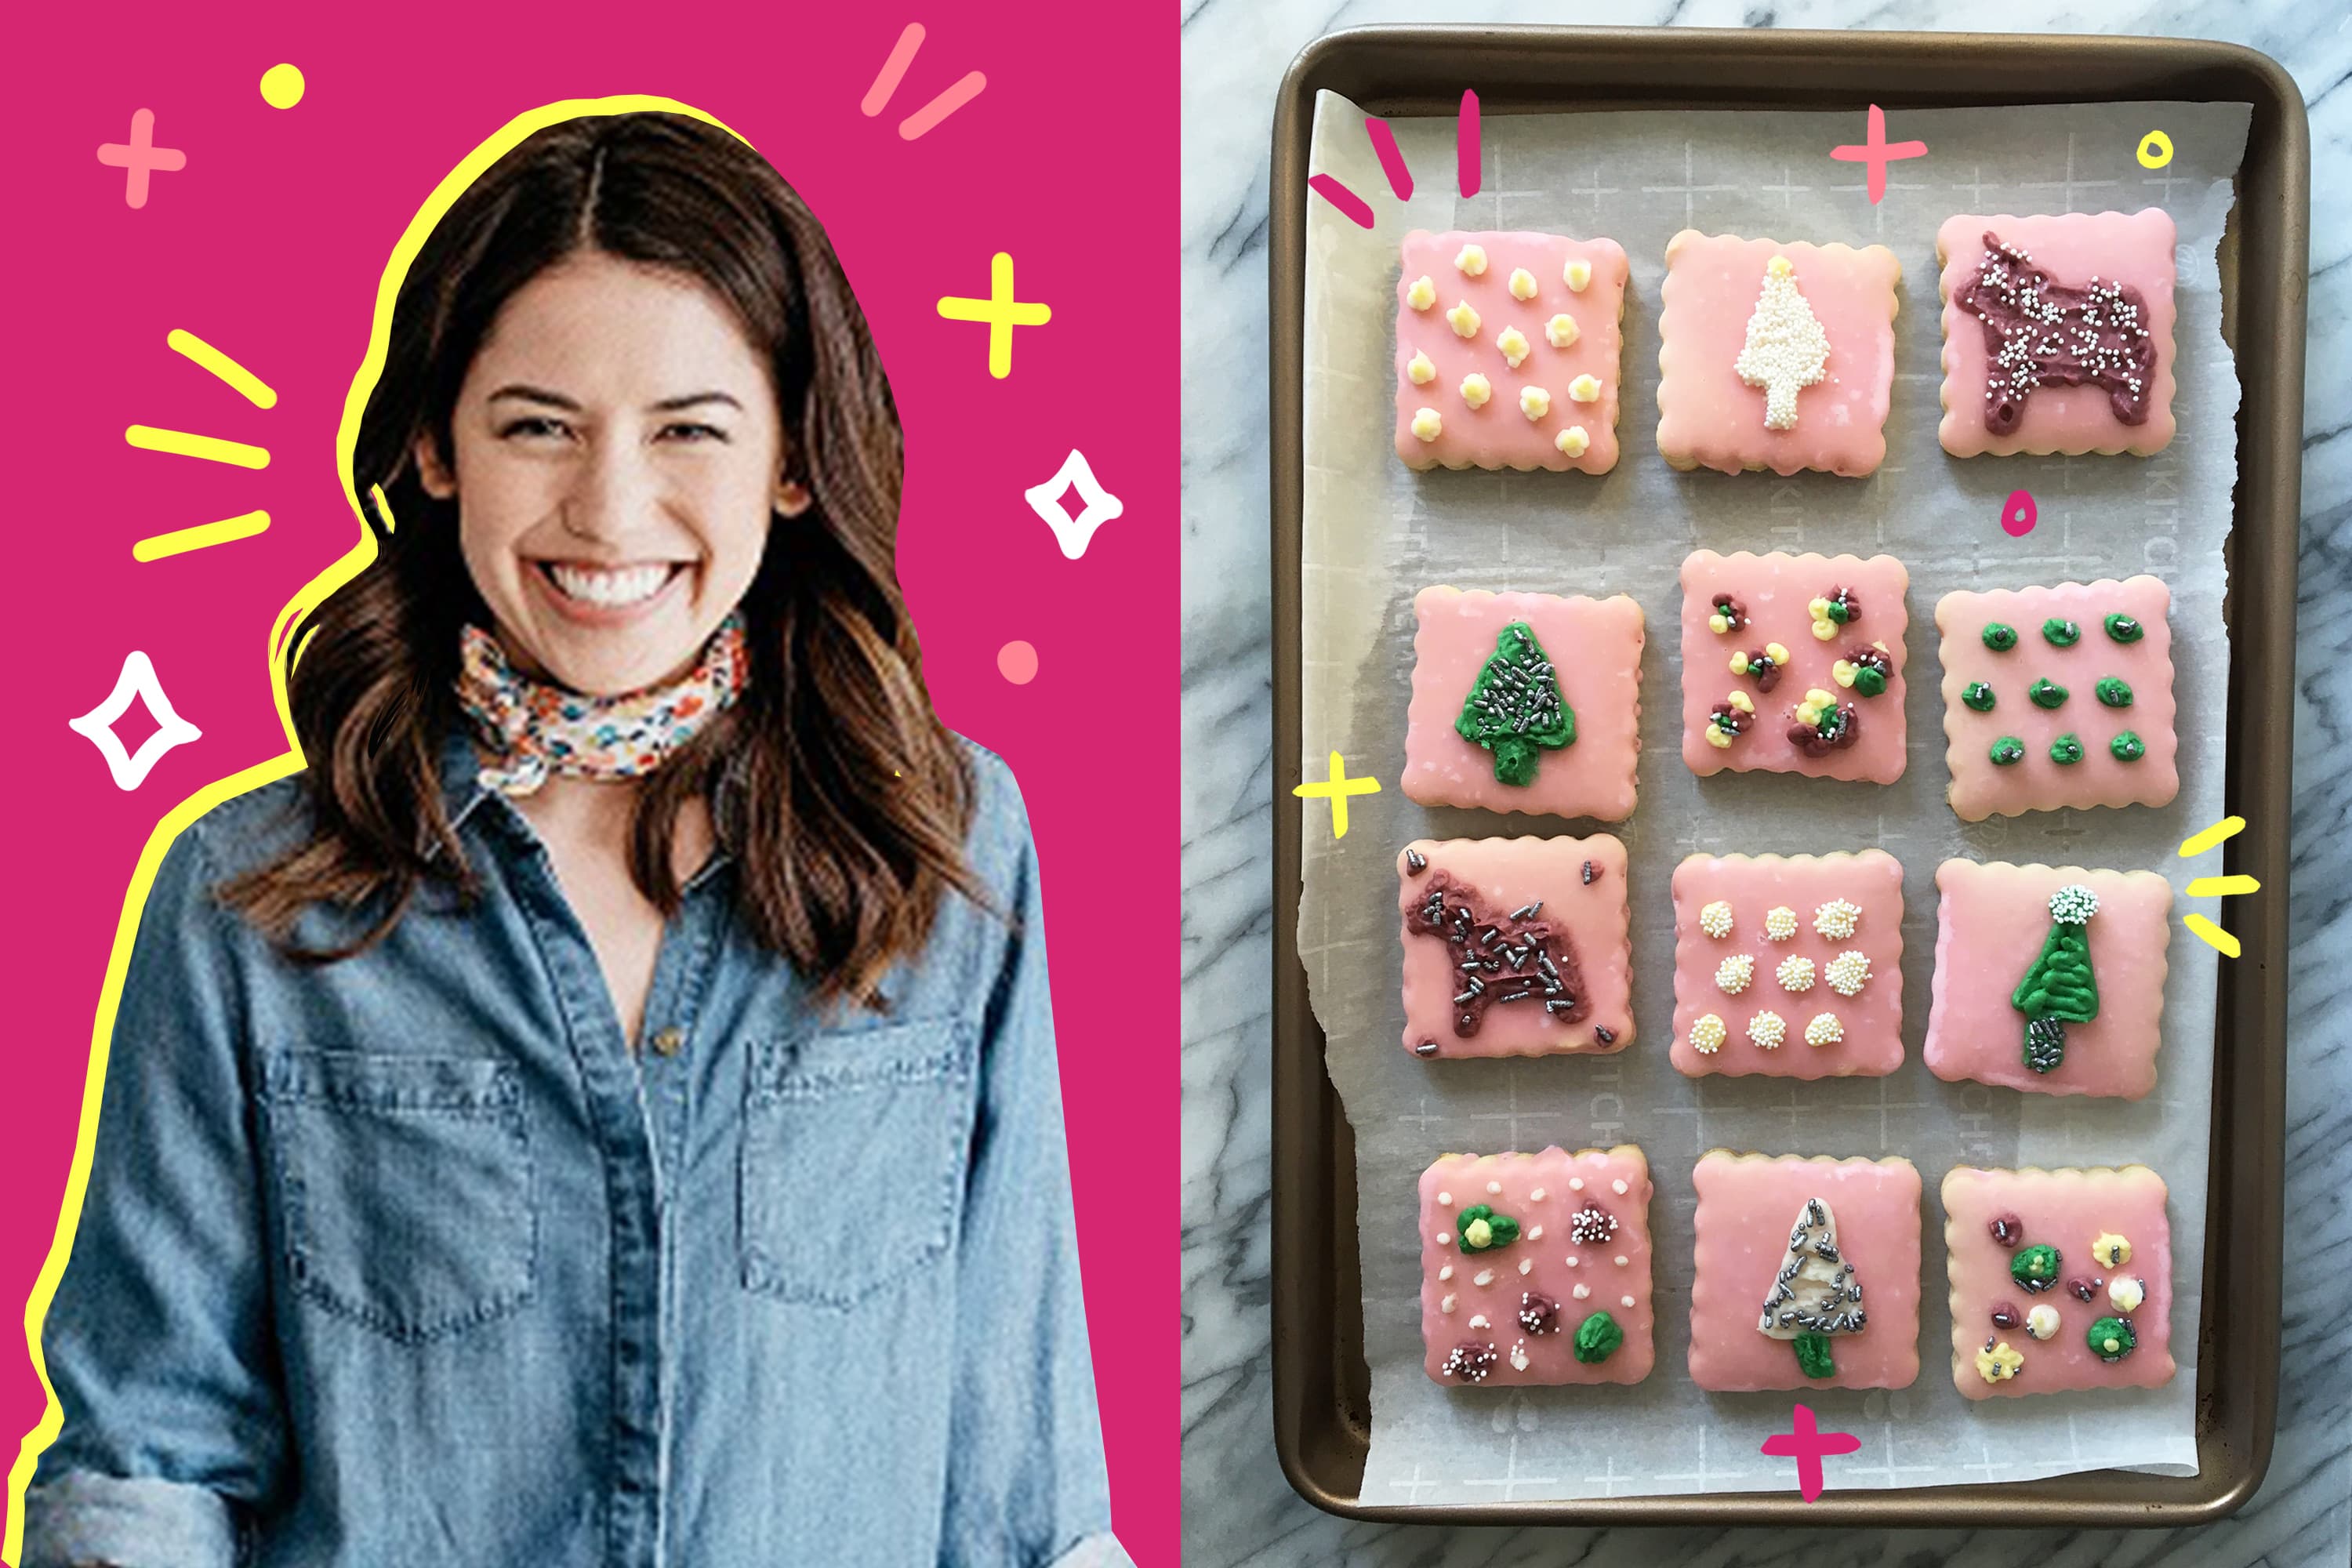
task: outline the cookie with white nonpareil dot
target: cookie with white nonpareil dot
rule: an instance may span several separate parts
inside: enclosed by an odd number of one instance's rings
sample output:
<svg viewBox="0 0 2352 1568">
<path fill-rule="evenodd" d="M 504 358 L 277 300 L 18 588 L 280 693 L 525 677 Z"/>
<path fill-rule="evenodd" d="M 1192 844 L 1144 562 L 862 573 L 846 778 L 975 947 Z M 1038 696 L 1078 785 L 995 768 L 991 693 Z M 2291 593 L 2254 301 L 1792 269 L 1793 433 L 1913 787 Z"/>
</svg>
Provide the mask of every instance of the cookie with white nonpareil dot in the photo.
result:
<svg viewBox="0 0 2352 1568">
<path fill-rule="evenodd" d="M 1684 758 L 1696 774 L 1760 770 L 1885 784 L 1900 778 L 1906 762 L 1905 681 L 1907 572 L 1895 557 L 1701 552 L 1687 556 L 1680 573 Z"/>
<path fill-rule="evenodd" d="M 1624 250 L 1612 240 L 1580 240 L 1538 233 L 1413 231 L 1405 237 L 1398 287 L 1396 451 L 1408 467 L 1608 472 L 1617 461 L 1622 313 L 1630 272 Z"/>
<path fill-rule="evenodd" d="M 1827 1387 L 1901 1389 L 1916 1381 L 1918 1360 L 1921 1181 L 1908 1160 L 1761 1155 L 1717 1149 L 1701 1157 L 1693 1173 L 1697 1199 L 1688 1366 L 1694 1383 L 1715 1393 Z"/>
<path fill-rule="evenodd" d="M 2160 208 L 2130 215 L 1956 216 L 1940 226 L 1937 243 L 1944 332 L 1941 445 L 1953 455 L 2154 454 L 2174 436 L 2176 225 Z"/>
<path fill-rule="evenodd" d="M 1857 477 L 1875 472 L 1885 453 L 1884 428 L 1890 403 L 1900 264 L 1888 247 L 1751 239 L 1684 230 L 1669 242 L 1661 299 L 1658 447 L 1675 468 L 1709 468 L 1730 473 L 1767 468 L 1786 476 L 1806 468 Z"/>
<path fill-rule="evenodd" d="M 1633 1040 L 1625 847 L 1613 835 L 1587 837 L 1415 840 L 1398 856 L 1402 945 L 1403 1046 L 1422 1058 L 1614 1052 Z"/>
<path fill-rule="evenodd" d="M 1948 594 L 1938 602 L 1950 805 L 1963 821 L 2065 808 L 2168 804 L 2179 791 L 2168 588 L 2153 575 L 2124 580 Z"/>
<path fill-rule="evenodd" d="M 1923 1060 L 1937 1076 L 2050 1094 L 2144 1098 L 2155 1085 L 2169 931 L 2170 884 L 2158 873 L 1955 860 L 1938 867 L 1938 938 Z"/>
<path fill-rule="evenodd" d="M 1902 1063 L 1902 868 L 1886 851 L 1874 848 L 1820 856 L 1692 855 L 1676 867 L 1672 882 L 1676 928 L 1675 1035 L 1669 1059 L 1686 1077 L 1765 1075 L 1801 1079 L 1893 1073 Z M 1779 1044 L 1764 1047 L 1750 1025 L 1768 1010 L 1782 1021 Z"/>
<path fill-rule="evenodd" d="M 1619 821 L 1635 808 L 1643 616 L 1636 602 L 1622 594 L 1605 598 L 1437 587 L 1415 595 L 1414 664 L 1402 787 L 1418 804 Z"/>
<path fill-rule="evenodd" d="M 2168 1382 L 2177 1369 L 2168 1345 L 2171 1261 L 2166 1184 L 2145 1165 L 2074 1169 L 1955 1167 L 1942 1181 L 1952 1326 L 1952 1376 L 1960 1394 L 1974 1400 L 2099 1388 L 2155 1387 Z"/>
<path fill-rule="evenodd" d="M 1648 1208 L 1653 1186 L 1642 1150 L 1627 1144 L 1571 1153 L 1553 1146 L 1537 1153 L 1446 1154 L 1431 1164 L 1419 1179 L 1425 1372 L 1436 1383 L 1467 1387 L 1577 1384 L 1635 1384 L 1646 1377 L 1654 1363 L 1654 1312 Z"/>
</svg>

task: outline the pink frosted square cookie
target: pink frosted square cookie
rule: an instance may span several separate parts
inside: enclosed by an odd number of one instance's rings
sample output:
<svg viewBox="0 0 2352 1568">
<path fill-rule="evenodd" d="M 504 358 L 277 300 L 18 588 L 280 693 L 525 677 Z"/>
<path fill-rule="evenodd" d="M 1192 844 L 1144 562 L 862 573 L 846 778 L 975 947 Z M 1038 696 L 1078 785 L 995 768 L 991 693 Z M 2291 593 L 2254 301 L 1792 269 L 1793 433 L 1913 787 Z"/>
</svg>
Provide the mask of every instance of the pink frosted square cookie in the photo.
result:
<svg viewBox="0 0 2352 1568">
<path fill-rule="evenodd" d="M 1403 952 L 1404 1047 L 1425 1058 L 1620 1051 L 1633 1039 L 1625 847 L 1606 834 L 1585 837 L 1415 840 L 1398 858 Z"/>
<path fill-rule="evenodd" d="M 2175 225 L 2164 211 L 2150 207 L 2134 215 L 1956 216 L 1940 226 L 1937 244 L 1944 337 L 1941 444 L 1951 454 L 2155 454 L 2174 434 Z"/>
<path fill-rule="evenodd" d="M 1643 616 L 1637 604 L 1624 594 L 1603 599 L 1435 587 L 1423 589 L 1414 599 L 1417 626 L 1402 789 L 1415 803 L 1616 821 L 1630 816 L 1635 806 Z"/>
<path fill-rule="evenodd" d="M 1703 1156 L 1693 1172 L 1697 1201 L 1688 1364 L 1693 1382 L 1713 1392 L 1735 1392 L 1815 1387 L 1901 1388 L 1915 1382 L 1918 1370 L 1921 1178 L 1907 1160 L 1738 1154 L 1718 1148 Z"/>
<path fill-rule="evenodd" d="M 2157 873 L 1948 860 L 1938 868 L 1939 931 L 1923 1058 L 1936 1076 L 2039 1092 L 2141 1099 L 2154 1087 L 2169 931 L 2170 885 Z"/>
<path fill-rule="evenodd" d="M 1622 315 L 1629 273 L 1627 257 L 1618 243 L 1532 233 L 1412 231 L 1404 238 L 1398 289 L 1396 450 L 1410 468 L 1551 469 L 1606 473 L 1617 462 Z"/>
<path fill-rule="evenodd" d="M 1879 848 L 1818 856 L 1691 855 L 1679 863 L 1672 879 L 1676 927 L 1674 1067 L 1686 1076 L 1760 1074 L 1809 1079 L 1848 1075 L 1885 1076 L 1900 1067 L 1902 868 L 1895 858 Z"/>
<path fill-rule="evenodd" d="M 2158 579 L 2142 574 L 2126 580 L 1947 595 L 1938 602 L 1950 805 L 1963 821 L 2068 807 L 2168 804 L 2179 792 L 2167 586 Z"/>
<path fill-rule="evenodd" d="M 1889 248 L 1740 238 L 1684 230 L 1669 241 L 1662 294 L 1658 447 L 1675 468 L 1710 468 L 1730 473 L 1769 468 L 1785 476 L 1809 468 L 1856 478 L 1876 471 L 1885 453 L 1884 428 L 1890 404 L 1900 263 Z"/>
<path fill-rule="evenodd" d="M 1960 1393 L 1971 1400 L 2109 1387 L 2153 1387 L 2169 1381 L 2177 1368 L 2168 1346 L 2171 1264 L 2166 1184 L 2148 1167 L 2003 1170 L 1964 1166 L 1952 1168 L 1942 1183 L 1952 1325 L 1952 1376 Z"/>
<path fill-rule="evenodd" d="M 1895 558 L 1716 552 L 1703 549 L 1687 556 L 1682 568 L 1683 755 L 1695 774 L 1759 770 L 1885 784 L 1900 778 L 1906 761 L 1904 711 L 1907 572 Z"/>
<path fill-rule="evenodd" d="M 1419 1179 L 1425 1369 L 1434 1382 L 1465 1386 L 1640 1383 L 1654 1365 L 1654 1309 L 1648 1205 L 1653 1185 L 1640 1148 L 1625 1143 L 1602 1152 L 1443 1155 Z"/>
</svg>

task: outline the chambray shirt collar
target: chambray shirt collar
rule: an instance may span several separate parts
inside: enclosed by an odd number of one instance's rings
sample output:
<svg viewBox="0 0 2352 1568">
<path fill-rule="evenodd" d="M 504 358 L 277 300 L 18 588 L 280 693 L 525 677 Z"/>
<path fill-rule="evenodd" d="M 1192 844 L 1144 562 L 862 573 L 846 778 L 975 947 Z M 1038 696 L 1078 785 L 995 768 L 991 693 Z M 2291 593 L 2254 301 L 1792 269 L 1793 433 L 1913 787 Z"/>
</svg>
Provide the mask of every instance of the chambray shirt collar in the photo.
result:
<svg viewBox="0 0 2352 1568">
<path fill-rule="evenodd" d="M 444 815 L 454 835 L 462 831 L 467 818 L 487 801 L 497 798 L 506 818 L 525 830 L 526 837 L 536 837 L 520 813 L 480 779 L 480 762 L 470 727 L 461 716 L 452 721 L 444 733 L 439 761 L 439 782 Z M 686 881 L 683 890 L 691 891 L 734 858 L 726 840 L 726 825 L 735 820 L 734 805 L 743 784 L 744 762 L 741 752 L 733 752 L 722 760 L 712 793 L 712 814 L 719 837 L 710 856 Z M 437 841 L 425 846 L 425 857 L 428 864 L 439 856 L 441 846 Z"/>
</svg>

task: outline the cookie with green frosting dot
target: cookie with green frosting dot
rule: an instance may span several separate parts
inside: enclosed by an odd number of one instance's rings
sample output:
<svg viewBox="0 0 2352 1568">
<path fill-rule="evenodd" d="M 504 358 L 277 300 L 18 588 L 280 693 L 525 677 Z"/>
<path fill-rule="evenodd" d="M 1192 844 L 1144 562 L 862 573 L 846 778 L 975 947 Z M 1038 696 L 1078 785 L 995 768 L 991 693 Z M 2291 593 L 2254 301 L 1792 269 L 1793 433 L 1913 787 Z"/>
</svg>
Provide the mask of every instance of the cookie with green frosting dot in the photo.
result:
<svg viewBox="0 0 2352 1568">
<path fill-rule="evenodd" d="M 2106 614 L 2104 619 L 2105 629 L 2109 637 L 2117 643 L 2127 644 L 2138 641 L 2144 635 L 2145 629 L 2139 621 L 2134 617 L 2119 612 Z"/>
<path fill-rule="evenodd" d="M 2049 754 L 2053 762 L 2062 766 L 2070 766 L 2080 762 L 2084 755 L 2084 748 L 2077 735 L 2071 732 L 2062 735 L 2052 742 Z"/>
<path fill-rule="evenodd" d="M 1984 681 L 1969 682 L 1963 689 L 1961 696 L 1964 705 L 1978 712 L 1987 712 L 1994 710 L 1996 699 L 1993 689 Z"/>
<path fill-rule="evenodd" d="M 1997 652 L 2007 651 L 2014 647 L 2018 641 L 2018 634 L 2014 627 L 1996 621 L 1984 626 L 1981 639 L 1985 647 Z"/>
<path fill-rule="evenodd" d="M 2105 677 L 2097 681 L 2094 689 L 2099 701 L 2108 708 L 2125 708 L 2132 705 L 2134 698 L 2132 689 L 2128 683 L 2117 677 Z"/>
<path fill-rule="evenodd" d="M 1603 1363 L 1621 1347 L 1625 1335 L 1608 1311 L 1602 1310 L 1591 1313 L 1580 1325 L 1574 1337 L 1573 1351 L 1577 1361 L 1589 1364 Z"/>
<path fill-rule="evenodd" d="M 2123 1360 L 2137 1348 L 2137 1333 L 2128 1319 L 2105 1315 L 2095 1321 L 2086 1331 L 2085 1339 L 2090 1349 L 2105 1362 L 2111 1363 Z"/>
<path fill-rule="evenodd" d="M 2072 619 L 2061 617 L 2050 617 L 2043 622 L 2042 631 L 2045 640 L 2055 647 L 2072 647 L 2080 640 L 2081 631 L 2079 625 Z"/>
<path fill-rule="evenodd" d="M 2012 1279 L 2021 1288 L 2031 1293 L 2038 1293 L 2051 1289 L 2057 1284 L 2062 1258 L 2057 1248 L 2045 1243 L 2021 1247 L 2011 1259 L 2010 1268 Z"/>
<path fill-rule="evenodd" d="M 2141 738 L 2134 731 L 2125 731 L 2117 733 L 2110 742 L 2109 750 L 2116 761 L 2126 763 L 2137 762 L 2145 755 L 2146 746 Z"/>
<path fill-rule="evenodd" d="M 2021 762 L 2026 752 L 2022 742 L 2017 736 L 2002 736 L 1993 743 L 1989 752 L 1990 760 L 1998 766 L 2011 766 Z"/>
<path fill-rule="evenodd" d="M 2046 678 L 2036 678 L 2028 689 L 2029 700 L 2037 707 L 2046 710 L 2055 710 L 2063 705 L 2070 695 L 2068 689 Z"/>
</svg>

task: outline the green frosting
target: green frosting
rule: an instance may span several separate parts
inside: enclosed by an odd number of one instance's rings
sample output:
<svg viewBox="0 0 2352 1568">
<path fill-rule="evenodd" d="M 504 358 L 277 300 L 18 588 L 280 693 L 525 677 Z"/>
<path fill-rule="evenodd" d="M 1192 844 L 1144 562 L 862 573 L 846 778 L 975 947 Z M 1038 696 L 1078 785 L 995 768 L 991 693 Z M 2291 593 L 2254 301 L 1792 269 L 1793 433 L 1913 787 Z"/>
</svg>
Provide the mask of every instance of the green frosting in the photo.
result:
<svg viewBox="0 0 2352 1568">
<path fill-rule="evenodd" d="M 1519 1234 L 1518 1222 L 1508 1216 L 1496 1214 L 1489 1205 L 1481 1205 L 1463 1209 L 1457 1232 L 1459 1245 L 1465 1253 L 1473 1253 L 1498 1248 L 1517 1239 Z"/>
<path fill-rule="evenodd" d="M 1579 1362 L 1590 1364 L 1602 1363 L 1622 1344 L 1624 1334 L 1608 1311 L 1602 1310 L 1592 1313 L 1580 1323 L 1574 1335 L 1573 1352 Z"/>
<path fill-rule="evenodd" d="M 2053 647 L 2067 647 L 2075 645 L 2080 640 L 2081 633 L 2079 626 L 2074 621 L 2059 617 L 2052 617 L 2044 621 L 2042 629 L 2045 639 Z"/>
<path fill-rule="evenodd" d="M 2108 1315 L 2095 1320 L 2085 1332 L 2086 1343 L 2102 1360 L 2110 1363 L 2122 1360 L 2137 1348 L 2137 1334 L 2128 1320 Z"/>
<path fill-rule="evenodd" d="M 1984 646 L 1994 652 L 2006 651 L 2015 647 L 2018 640 L 2018 634 L 2014 628 L 2002 623 L 1989 623 L 1983 629 L 1981 636 Z"/>
<path fill-rule="evenodd" d="M 2071 732 L 2055 739 L 2049 749 L 2052 762 L 2063 766 L 2072 765 L 2080 762 L 2084 755 L 2084 749 L 2078 736 Z"/>
<path fill-rule="evenodd" d="M 1989 755 L 1993 763 L 2000 766 L 2012 765 L 2021 761 L 2025 754 L 2022 742 L 2014 736 L 2002 736 L 1990 749 Z"/>
<path fill-rule="evenodd" d="M 2106 677 L 2097 681 L 2095 688 L 2095 696 L 2102 704 L 2111 708 L 2123 708 L 2131 706 L 2134 700 L 2131 687 L 2119 678 Z"/>
<path fill-rule="evenodd" d="M 2045 1289 L 2056 1279 L 2062 1258 L 2057 1248 L 2047 1245 L 2036 1245 L 2021 1248 L 2012 1258 L 2011 1270 L 2013 1279 L 2021 1286 L 2032 1290 Z"/>
<path fill-rule="evenodd" d="M 2110 742 L 2110 752 L 2116 761 L 2127 763 L 2138 761 L 2146 752 L 2145 743 L 2134 731 L 2125 731 L 2117 733 Z"/>
<path fill-rule="evenodd" d="M 1887 685 L 1886 674 L 1874 666 L 1861 666 L 1854 673 L 1853 689 L 1864 696 L 1876 696 L 1884 693 Z"/>
<path fill-rule="evenodd" d="M 2022 1058 L 2032 1070 L 2046 1074 L 2064 1060 L 2064 1024 L 2091 1022 L 2098 1016 L 2099 1000 L 2084 921 L 2054 917 L 2040 952 L 2013 992 L 2011 1005 L 2027 1017 Z"/>
<path fill-rule="evenodd" d="M 1527 622 L 1512 622 L 1497 635 L 1496 650 L 1482 668 L 1454 725 L 1465 739 L 1491 752 L 1496 781 L 1513 786 L 1526 786 L 1536 778 L 1539 748 L 1558 749 L 1572 743 L 1576 737 L 1575 715 L 1563 699 L 1554 669 Z"/>
<path fill-rule="evenodd" d="M 1798 1362 L 1804 1375 L 1810 1378 L 1824 1378 L 1835 1374 L 1831 1338 L 1824 1334 L 1809 1331 L 1800 1332 L 1792 1342 Z"/>
<path fill-rule="evenodd" d="M 2108 636 L 2116 642 L 2125 644 L 2136 642 L 2144 636 L 2144 627 L 2135 618 L 2118 612 L 2105 615 L 2104 625 Z"/>
<path fill-rule="evenodd" d="M 1961 697 L 1965 705 L 1975 711 L 1985 712 L 1992 710 L 1995 705 L 1995 695 L 1992 688 L 1984 681 L 1970 682 L 1963 690 Z"/>
<path fill-rule="evenodd" d="M 2045 678 L 2037 678 L 2028 689 L 2028 698 L 2035 706 L 2047 710 L 2055 710 L 2066 701 L 2070 694 L 2067 689 Z"/>
</svg>

